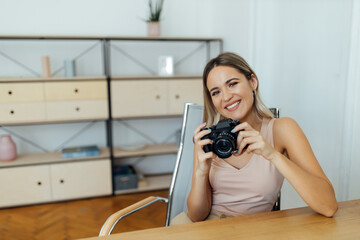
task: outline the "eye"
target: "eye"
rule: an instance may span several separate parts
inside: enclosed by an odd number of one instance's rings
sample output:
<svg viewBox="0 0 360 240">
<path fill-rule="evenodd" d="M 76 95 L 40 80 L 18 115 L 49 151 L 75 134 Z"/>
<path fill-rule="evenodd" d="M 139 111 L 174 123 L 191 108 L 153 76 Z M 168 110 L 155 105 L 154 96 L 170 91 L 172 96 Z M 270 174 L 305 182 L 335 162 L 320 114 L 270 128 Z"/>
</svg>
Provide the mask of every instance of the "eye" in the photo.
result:
<svg viewBox="0 0 360 240">
<path fill-rule="evenodd" d="M 211 96 L 215 96 L 220 93 L 219 92 L 219 91 L 213 91 L 211 94 Z"/>
<path fill-rule="evenodd" d="M 231 82 L 229 85 L 229 87 L 232 87 L 238 84 L 237 82 Z"/>
</svg>

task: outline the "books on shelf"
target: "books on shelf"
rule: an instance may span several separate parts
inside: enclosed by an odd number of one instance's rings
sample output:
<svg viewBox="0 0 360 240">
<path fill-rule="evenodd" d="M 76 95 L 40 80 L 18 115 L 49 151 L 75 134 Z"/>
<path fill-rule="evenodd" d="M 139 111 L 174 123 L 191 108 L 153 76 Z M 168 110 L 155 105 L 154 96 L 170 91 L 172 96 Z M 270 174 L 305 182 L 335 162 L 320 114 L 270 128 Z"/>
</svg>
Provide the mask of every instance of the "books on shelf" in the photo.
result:
<svg viewBox="0 0 360 240">
<path fill-rule="evenodd" d="M 62 151 L 62 155 L 61 153 L 62 158 L 74 158 L 87 157 L 100 155 L 100 151 L 98 147 L 95 145 L 90 145 L 86 146 L 81 146 L 77 147 L 63 148 Z"/>
</svg>

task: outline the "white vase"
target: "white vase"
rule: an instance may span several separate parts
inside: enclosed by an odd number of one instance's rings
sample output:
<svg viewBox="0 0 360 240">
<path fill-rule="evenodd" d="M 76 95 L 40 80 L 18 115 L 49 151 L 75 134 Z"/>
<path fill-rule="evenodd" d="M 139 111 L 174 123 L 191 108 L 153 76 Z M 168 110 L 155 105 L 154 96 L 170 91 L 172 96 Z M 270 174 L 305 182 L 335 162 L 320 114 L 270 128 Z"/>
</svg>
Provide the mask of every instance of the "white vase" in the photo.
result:
<svg viewBox="0 0 360 240">
<path fill-rule="evenodd" d="M 1 135 L 0 138 L 0 161 L 10 161 L 15 159 L 17 155 L 16 145 L 15 144 L 12 139 L 10 135 Z"/>
<path fill-rule="evenodd" d="M 147 25 L 147 35 L 150 37 L 156 37 L 160 36 L 161 31 L 161 27 L 160 22 L 148 22 Z"/>
</svg>

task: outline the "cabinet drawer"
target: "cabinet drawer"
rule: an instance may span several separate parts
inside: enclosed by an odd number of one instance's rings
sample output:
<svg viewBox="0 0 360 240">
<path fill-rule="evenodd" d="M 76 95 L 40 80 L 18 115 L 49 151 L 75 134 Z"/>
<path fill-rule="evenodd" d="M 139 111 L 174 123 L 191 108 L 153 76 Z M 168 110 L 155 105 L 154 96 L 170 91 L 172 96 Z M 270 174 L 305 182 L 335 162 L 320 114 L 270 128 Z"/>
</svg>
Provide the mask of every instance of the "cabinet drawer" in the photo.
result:
<svg viewBox="0 0 360 240">
<path fill-rule="evenodd" d="M 108 104 L 107 100 L 90 100 L 86 101 L 78 101 L 56 102 L 47 102 L 46 105 L 47 120 L 55 121 L 60 120 L 81 120 L 100 119 L 104 119 L 108 118 Z"/>
<path fill-rule="evenodd" d="M 53 101 L 74 100 L 84 100 L 89 99 L 87 100 L 106 99 L 107 97 L 107 85 L 106 81 L 76 81 L 72 82 L 45 82 L 45 97 L 47 101 Z"/>
<path fill-rule="evenodd" d="M 172 115 L 173 114 L 183 114 L 184 108 L 184 102 L 191 102 L 196 103 L 203 106 L 203 88 L 201 79 L 190 79 L 188 80 L 173 80 L 169 81 L 168 90 L 169 88 L 168 95 L 168 113 Z"/>
<path fill-rule="evenodd" d="M 4 207 L 28 204 L 32 204 L 36 203 L 47 202 L 51 200 L 50 177 L 50 173 L 49 166 L 33 166 L 29 167 L 7 168 L 0 169 L 0 196 L 0 206 Z"/>
<path fill-rule="evenodd" d="M 43 83 L 0 83 L 0 103 L 5 103 L 28 102 L 36 102 L 43 101 L 44 99 L 44 92 Z"/>
<path fill-rule="evenodd" d="M 112 81 L 111 84 L 112 116 L 116 118 L 127 117 L 135 117 L 150 116 L 165 115 L 167 111 L 166 110 L 167 82 L 159 80 L 136 80 L 130 81 Z"/>
<path fill-rule="evenodd" d="M 71 199 L 104 195 L 108 195 L 112 193 L 111 176 L 111 165 L 110 160 L 96 160 L 98 161 L 81 162 L 58 164 L 54 164 L 50 166 L 51 170 L 51 174 L 53 194 L 53 199 L 58 200 Z"/>
<path fill-rule="evenodd" d="M 37 122 L 41 121 L 40 122 L 45 120 L 45 103 L 11 103 L 7 104 L 0 104 L 0 123 L 3 124 L 14 124 L 18 123 Z"/>
</svg>

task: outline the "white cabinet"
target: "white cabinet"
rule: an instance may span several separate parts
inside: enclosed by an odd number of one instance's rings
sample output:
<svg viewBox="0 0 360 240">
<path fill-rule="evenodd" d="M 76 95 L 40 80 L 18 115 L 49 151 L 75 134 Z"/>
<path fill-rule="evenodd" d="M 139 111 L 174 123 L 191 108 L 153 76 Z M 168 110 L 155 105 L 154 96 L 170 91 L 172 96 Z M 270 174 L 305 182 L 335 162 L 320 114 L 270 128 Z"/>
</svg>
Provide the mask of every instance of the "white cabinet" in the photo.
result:
<svg viewBox="0 0 360 240">
<path fill-rule="evenodd" d="M 50 172 L 52 187 L 52 194 L 53 200 L 62 200 L 107 195 L 111 194 L 112 190 L 111 181 L 111 165 L 110 160 L 99 160 L 95 161 L 78 162 L 59 164 L 54 164 L 50 166 Z"/>
<path fill-rule="evenodd" d="M 114 80 L 115 78 L 111 81 L 111 91 L 112 113 L 113 118 L 142 117 L 172 115 L 181 115 L 183 112 L 184 102 L 195 102 L 202 105 L 202 80 L 198 77 L 183 77 L 183 80 L 179 76 L 175 79 L 170 78 L 162 79 L 143 78 L 137 79 L 122 79 Z"/>
<path fill-rule="evenodd" d="M 111 83 L 112 113 L 112 118 L 130 117 L 153 116 L 164 115 L 167 113 L 166 104 L 167 87 L 164 81 L 158 80 L 134 80 L 114 81 L 114 79 Z"/>
<path fill-rule="evenodd" d="M 38 122 L 45 121 L 46 118 L 44 98 L 44 90 L 43 83 L 35 82 L 28 82 L 24 83 L 0 83 L 0 124 L 5 124 L 9 123 L 13 124 L 17 123 Z"/>
<path fill-rule="evenodd" d="M 0 201 L 0 207 L 6 207 L 31 204 L 88 197 L 109 195 L 112 193 L 111 174 L 111 164 L 110 159 L 103 159 L 99 160 L 94 160 L 51 164 L 27 166 L 3 168 L 0 169 L 0 190 L 1 194 Z"/>
<path fill-rule="evenodd" d="M 108 118 L 108 109 L 107 82 L 104 80 L 96 80 L 90 81 L 86 79 L 79 81 L 75 79 L 74 81 L 65 81 L 51 82 L 49 81 L 45 82 L 45 87 L 46 113 L 47 113 L 46 117 L 48 121 L 60 121 L 83 120 L 99 120 Z"/>
<path fill-rule="evenodd" d="M 184 79 L 182 80 L 172 80 L 168 82 L 168 107 L 167 107 L 169 115 L 179 115 L 183 114 L 184 108 L 184 103 L 189 102 L 193 102 L 203 106 L 202 79 Z"/>
<path fill-rule="evenodd" d="M 4 82 L 0 82 L 0 124 L 12 125 L 13 124 L 21 124 L 45 122 L 68 121 L 95 120 L 104 120 L 108 118 L 108 104 L 107 83 L 104 77 L 89 77 L 87 78 L 75 77 L 70 79 L 62 78 L 52 78 L 40 80 L 38 79 L 11 79 L 12 83 Z"/>
<path fill-rule="evenodd" d="M 51 188 L 49 166 L 47 165 L 40 166 L 33 166 L 8 168 L 4 168 L 0 169 L 0 191 L 1 195 L 0 200 L 0 207 L 4 207 L 28 204 L 32 204 L 36 203 L 47 202 L 51 200 Z"/>
<path fill-rule="evenodd" d="M 15 83 L 1 83 L 0 94 L 0 103 L 6 103 L 29 102 L 40 102 L 44 100 L 44 92 L 43 83 L 37 82 L 29 82 L 25 83 L 21 83 L 23 84 Z"/>
</svg>

